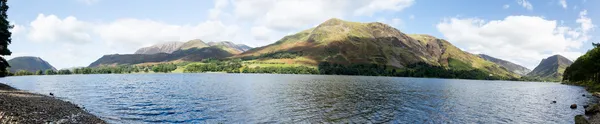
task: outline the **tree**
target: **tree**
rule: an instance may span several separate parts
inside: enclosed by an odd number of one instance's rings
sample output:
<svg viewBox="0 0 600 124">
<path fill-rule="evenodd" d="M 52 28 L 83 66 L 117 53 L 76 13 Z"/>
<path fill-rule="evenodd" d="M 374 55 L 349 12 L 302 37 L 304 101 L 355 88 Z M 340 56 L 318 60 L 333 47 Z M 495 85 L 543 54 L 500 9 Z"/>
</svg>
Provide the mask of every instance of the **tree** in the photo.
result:
<svg viewBox="0 0 600 124">
<path fill-rule="evenodd" d="M 57 73 L 55 71 L 51 69 L 46 69 L 48 70 L 45 70 L 44 74 L 47 75 L 54 75 Z"/>
<path fill-rule="evenodd" d="M 43 75 L 43 74 L 42 70 L 39 70 L 35 72 L 35 75 Z"/>
<path fill-rule="evenodd" d="M 2 56 L 11 55 L 12 52 L 8 49 L 8 45 L 10 44 L 12 39 L 11 38 L 12 33 L 10 31 L 11 27 L 12 29 L 13 27 L 10 23 L 7 18 L 7 11 L 8 9 L 7 0 L 0 0 L 0 76 L 6 76 L 8 71 L 7 72 L 7 68 L 11 66 L 8 63 Z"/>
<path fill-rule="evenodd" d="M 600 47 L 600 43 L 593 43 L 591 44 L 595 47 Z"/>
</svg>

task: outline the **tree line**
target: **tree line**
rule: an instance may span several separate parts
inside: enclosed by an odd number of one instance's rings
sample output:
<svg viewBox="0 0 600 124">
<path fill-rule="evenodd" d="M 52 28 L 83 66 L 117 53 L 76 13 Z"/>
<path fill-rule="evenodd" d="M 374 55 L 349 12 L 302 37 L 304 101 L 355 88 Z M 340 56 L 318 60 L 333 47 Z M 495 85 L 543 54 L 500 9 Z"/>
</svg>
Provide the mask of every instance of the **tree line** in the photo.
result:
<svg viewBox="0 0 600 124">
<path fill-rule="evenodd" d="M 580 85 L 585 87 L 591 92 L 596 91 L 600 91 L 600 44 L 596 43 L 593 43 L 594 48 L 588 51 L 583 55 L 573 62 L 570 66 L 566 68 L 563 74 L 563 82 L 569 84 Z"/>
<path fill-rule="evenodd" d="M 70 69 L 62 69 L 57 71 L 50 69 L 44 71 L 40 70 L 32 72 L 25 70 L 20 70 L 14 73 L 10 73 L 7 75 L 12 76 L 37 75 L 58 75 L 81 74 L 117 74 L 140 73 L 147 73 L 151 72 L 158 73 L 167 73 L 173 71 L 177 69 L 177 64 L 167 63 L 166 64 L 162 64 L 143 66 L 131 66 L 127 65 L 113 66 L 88 67 L 77 68 L 69 70 Z"/>
<path fill-rule="evenodd" d="M 376 76 L 412 77 L 424 77 L 447 78 L 472 79 L 487 80 L 507 80 L 508 78 L 492 75 L 484 71 L 476 69 L 464 70 L 457 70 L 439 66 L 435 66 L 425 63 L 418 63 L 407 65 L 406 68 L 398 68 L 386 65 L 374 64 L 341 64 L 325 62 L 318 63 L 318 67 L 296 66 L 290 66 L 250 67 L 244 64 L 241 59 L 224 60 L 210 59 L 206 59 L 199 63 L 186 63 L 184 71 L 186 73 L 220 72 L 231 73 L 264 73 L 287 74 L 311 74 L 334 75 L 353 75 Z M 117 74 L 138 73 L 142 72 L 146 73 L 150 72 L 161 73 L 167 73 L 177 69 L 178 66 L 183 66 L 181 64 L 164 63 L 166 64 L 162 64 L 143 66 L 129 66 L 125 65 L 117 66 L 105 66 L 89 68 L 90 67 L 80 68 L 76 68 L 72 70 L 60 70 L 56 72 L 53 70 L 40 71 L 32 72 L 20 71 L 14 74 L 17 75 L 54 75 L 77 74 Z"/>
</svg>

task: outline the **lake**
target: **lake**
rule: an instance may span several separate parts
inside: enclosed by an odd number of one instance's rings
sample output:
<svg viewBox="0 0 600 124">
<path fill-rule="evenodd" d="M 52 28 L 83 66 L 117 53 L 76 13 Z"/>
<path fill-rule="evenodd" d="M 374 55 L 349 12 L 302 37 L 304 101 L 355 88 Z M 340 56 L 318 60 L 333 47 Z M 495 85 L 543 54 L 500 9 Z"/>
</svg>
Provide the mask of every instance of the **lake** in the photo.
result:
<svg viewBox="0 0 600 124">
<path fill-rule="evenodd" d="M 584 113 L 583 105 L 595 99 L 581 87 L 565 85 L 555 83 L 442 79 L 386 77 L 349 76 L 256 74 L 110 74 L 104 75 L 25 76 L 0 78 L 0 82 L 6 83 L 16 88 L 43 94 L 54 93 L 56 97 L 75 103 L 110 123 L 222 123 L 326 123 L 574 123 L 573 119 L 575 115 Z M 572 103 L 580 106 L 575 110 L 568 108 Z M 554 105 L 551 101 L 558 101 Z"/>
</svg>

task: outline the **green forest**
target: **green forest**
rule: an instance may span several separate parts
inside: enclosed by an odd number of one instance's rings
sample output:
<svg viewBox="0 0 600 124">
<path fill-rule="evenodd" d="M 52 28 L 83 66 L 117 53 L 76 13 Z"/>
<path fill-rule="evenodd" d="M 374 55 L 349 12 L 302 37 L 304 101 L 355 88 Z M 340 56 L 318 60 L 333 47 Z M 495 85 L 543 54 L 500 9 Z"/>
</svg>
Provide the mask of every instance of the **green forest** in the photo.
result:
<svg viewBox="0 0 600 124">
<path fill-rule="evenodd" d="M 595 92 L 600 91 L 600 44 L 593 43 L 594 48 L 590 50 L 585 54 L 579 57 L 573 64 L 566 68 L 563 77 L 563 82 L 567 84 L 579 85 L 587 88 L 591 92 Z"/>
</svg>

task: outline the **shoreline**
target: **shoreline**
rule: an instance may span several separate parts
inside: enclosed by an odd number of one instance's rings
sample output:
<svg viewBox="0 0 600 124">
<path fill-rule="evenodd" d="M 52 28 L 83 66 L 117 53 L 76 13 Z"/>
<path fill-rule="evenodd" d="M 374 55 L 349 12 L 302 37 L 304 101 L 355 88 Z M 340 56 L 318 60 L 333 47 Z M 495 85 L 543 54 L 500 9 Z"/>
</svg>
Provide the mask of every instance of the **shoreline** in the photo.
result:
<svg viewBox="0 0 600 124">
<path fill-rule="evenodd" d="M 586 107 L 584 107 L 585 113 L 582 115 L 577 115 L 574 117 L 575 123 L 576 124 L 600 124 L 600 103 L 593 103 Z M 592 95 L 592 97 L 595 97 L 600 99 L 600 92 L 590 92 Z"/>
<path fill-rule="evenodd" d="M 106 122 L 93 115 L 76 105 L 72 103 L 55 98 L 51 96 L 43 95 L 29 92 L 17 89 L 2 83 L 0 83 L 0 123 L 80 123 L 101 124 L 105 124 Z"/>
</svg>

